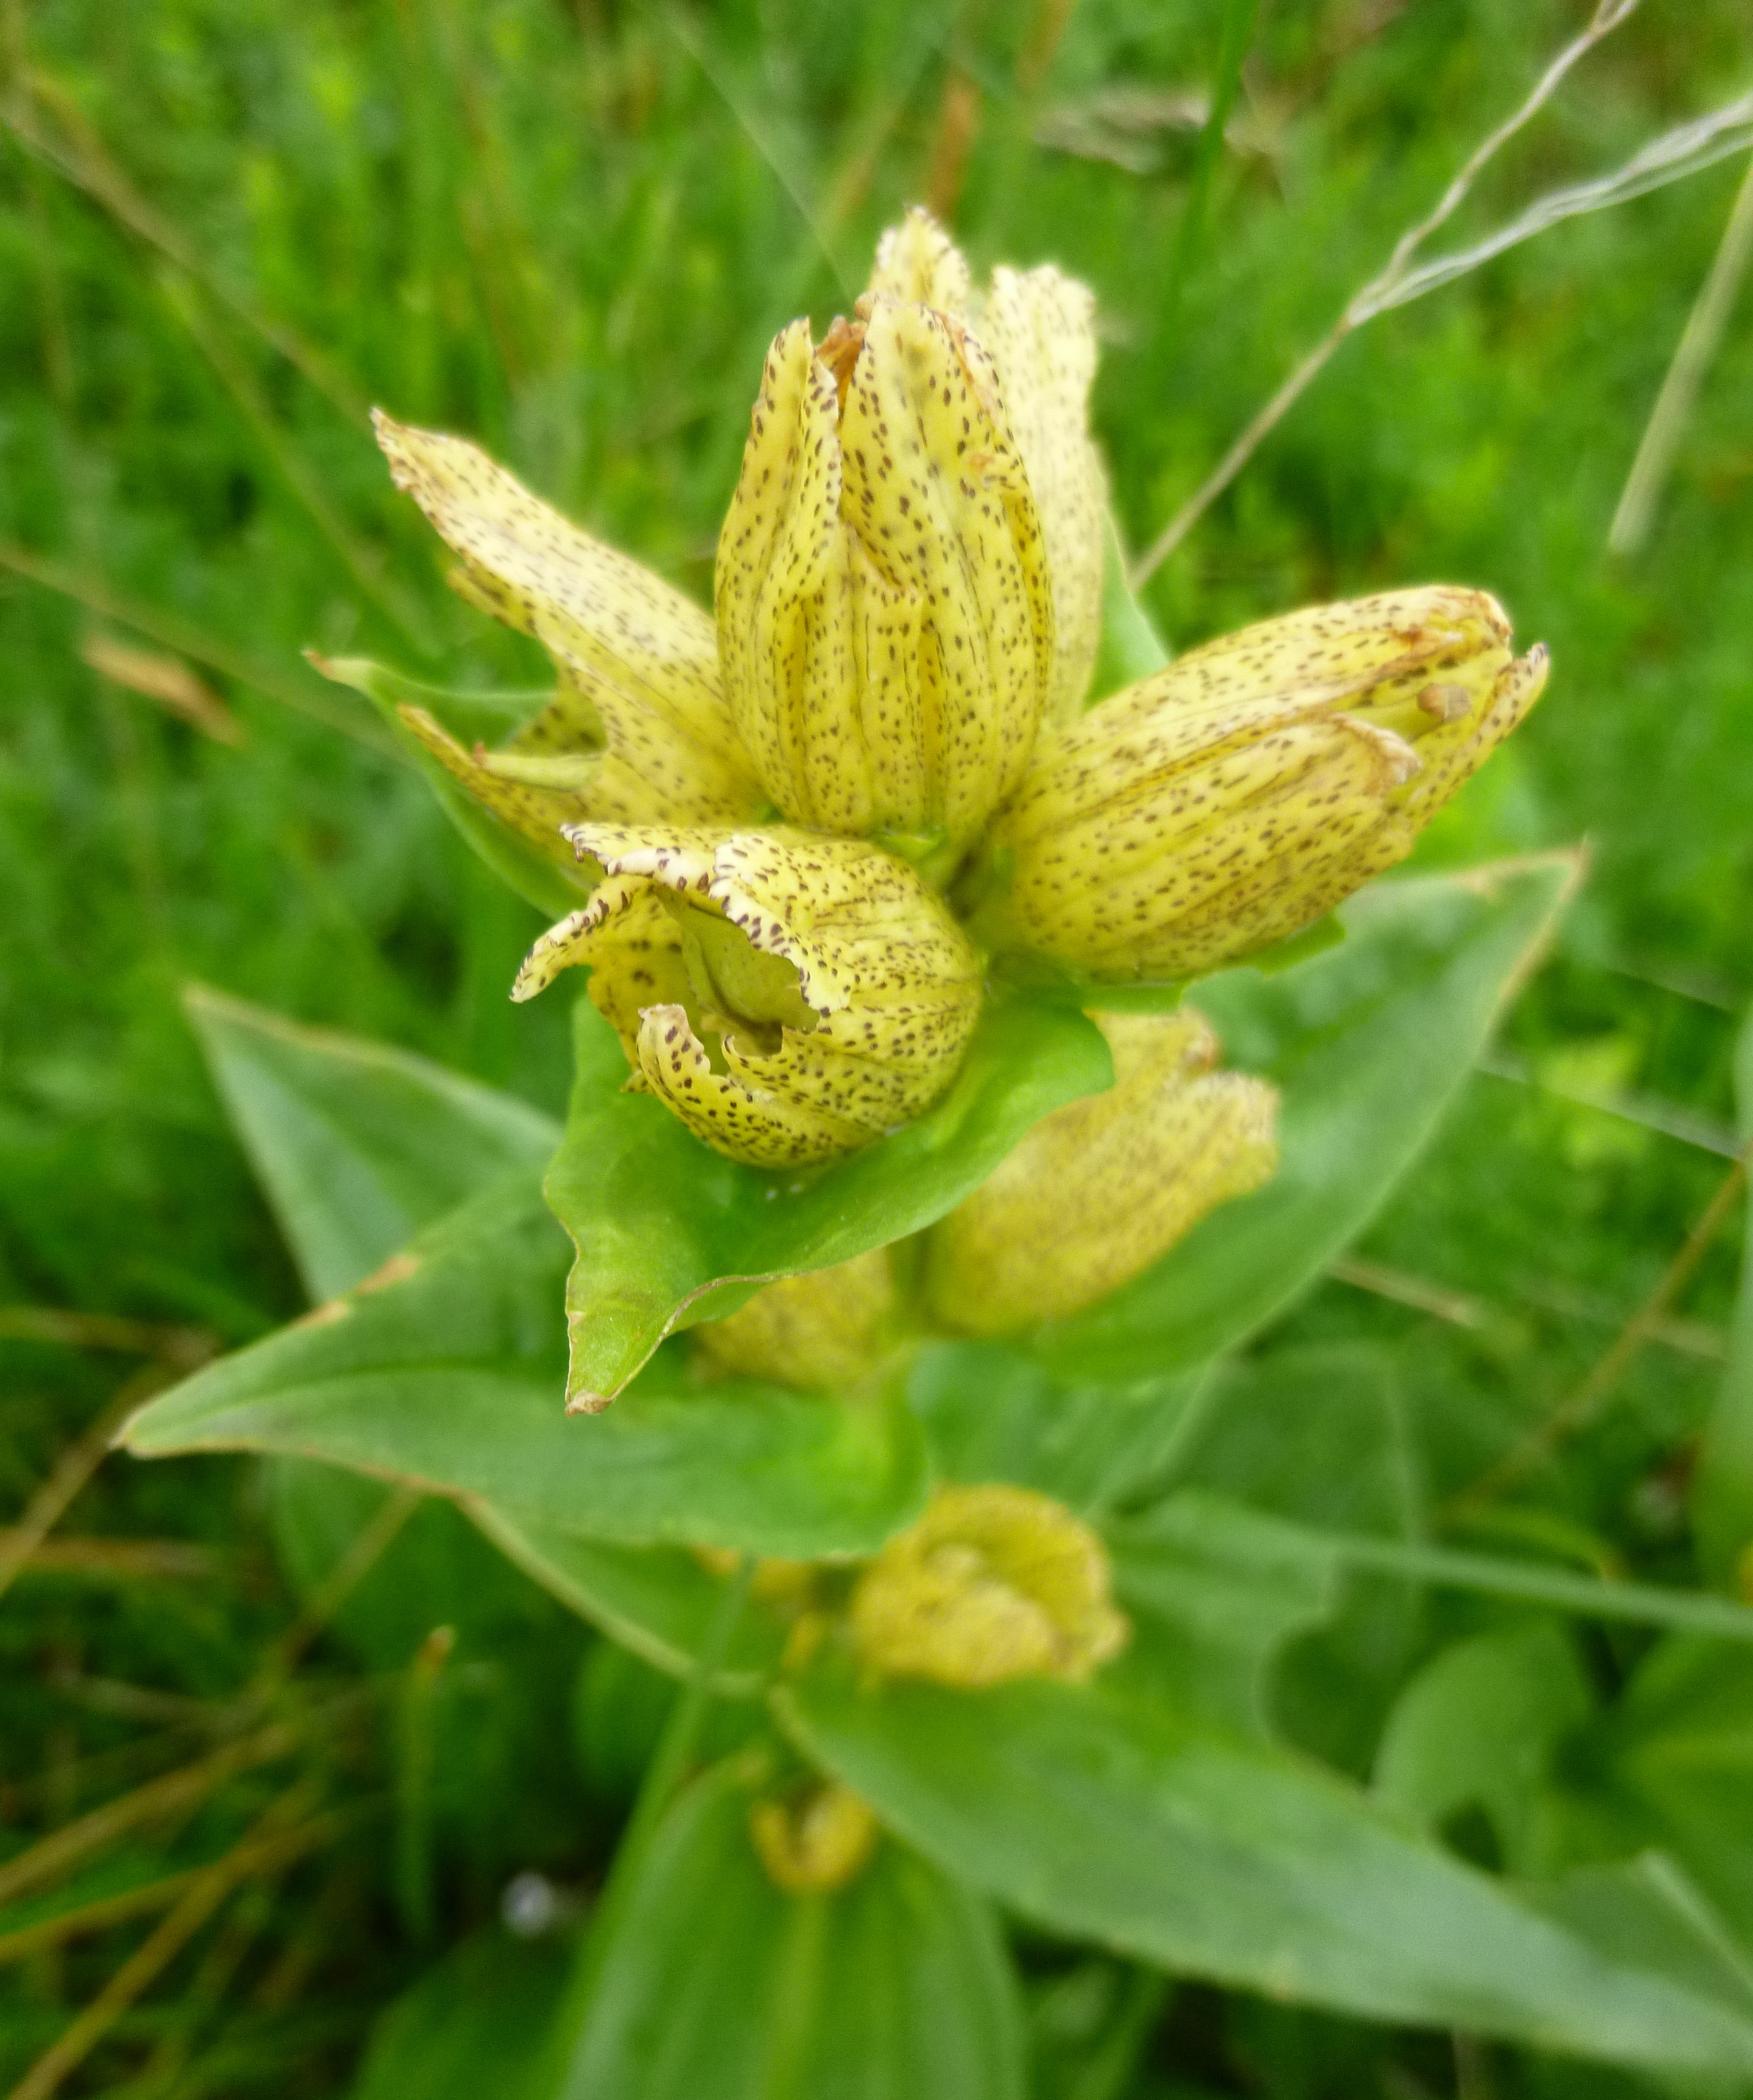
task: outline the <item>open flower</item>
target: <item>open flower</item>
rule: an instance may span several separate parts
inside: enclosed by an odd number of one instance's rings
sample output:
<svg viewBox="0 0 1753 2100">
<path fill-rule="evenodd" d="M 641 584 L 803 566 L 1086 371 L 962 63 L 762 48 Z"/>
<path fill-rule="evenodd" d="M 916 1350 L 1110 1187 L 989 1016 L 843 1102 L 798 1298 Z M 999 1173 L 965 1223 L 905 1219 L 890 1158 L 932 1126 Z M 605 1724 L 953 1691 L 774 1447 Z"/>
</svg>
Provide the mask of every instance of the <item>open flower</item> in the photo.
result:
<svg viewBox="0 0 1753 2100">
<path fill-rule="evenodd" d="M 1031 1130 L 980 1188 L 929 1231 L 924 1263 L 925 1298 L 938 1323 L 953 1331 L 989 1336 L 1016 1331 L 1084 1309 L 1145 1270 L 1216 1206 L 1261 1185 L 1276 1166 L 1276 1090 L 1252 1076 L 1213 1071 L 1220 1046 L 1204 1017 L 1185 1006 L 1172 1015 L 1097 1015 L 1114 1058 L 1115 1087 L 1057 1110 Z"/>
<path fill-rule="evenodd" d="M 587 905 L 539 939 L 518 978 L 513 996 L 528 999 L 569 965 L 591 964 L 590 997 L 621 1035 L 638 1090 L 651 1092 L 713 1148 L 747 1163 L 777 1167 L 820 1160 L 853 1149 L 918 1116 L 950 1083 L 979 1012 L 978 958 L 938 894 L 903 862 L 868 844 L 778 828 L 744 832 L 581 824 L 567 835 L 605 871 Z"/>
<path fill-rule="evenodd" d="M 457 589 L 546 646 L 559 677 L 554 699 L 497 750 L 463 746 L 427 708 L 403 705 L 402 723 L 470 795 L 555 857 L 583 860 L 590 902 L 537 943 L 515 987 L 526 998 L 571 963 L 591 967 L 590 996 L 621 1033 L 635 1078 L 721 1153 L 769 1166 L 821 1160 L 868 1142 L 929 1107 L 949 1084 L 978 1017 L 982 960 L 938 892 L 950 895 L 985 951 L 1026 951 L 1088 980 L 1188 979 L 1296 933 L 1409 850 L 1419 831 L 1533 704 L 1545 678 L 1544 651 L 1515 660 L 1502 609 L 1481 593 L 1436 587 L 1300 612 L 1211 644 L 1085 712 L 1099 635 L 1106 534 L 1104 474 L 1087 422 L 1096 345 L 1091 294 L 1053 267 L 996 271 L 982 292 L 943 229 L 917 210 L 882 237 L 869 289 L 818 340 L 800 319 L 773 341 L 718 554 L 714 615 L 561 518 L 470 443 L 377 419 L 393 473 L 458 557 Z"/>
<path fill-rule="evenodd" d="M 1298 933 L 1411 850 L 1419 832 L 1534 705 L 1548 674 L 1544 648 L 1516 659 L 1504 610 L 1486 593 L 1434 586 L 1299 611 L 1212 642 L 1093 708 L 1065 735 L 1043 746 L 1022 788 L 988 835 L 988 867 L 998 886 L 980 921 L 994 944 L 1035 950 L 1099 980 L 1189 978 Z"/>
</svg>

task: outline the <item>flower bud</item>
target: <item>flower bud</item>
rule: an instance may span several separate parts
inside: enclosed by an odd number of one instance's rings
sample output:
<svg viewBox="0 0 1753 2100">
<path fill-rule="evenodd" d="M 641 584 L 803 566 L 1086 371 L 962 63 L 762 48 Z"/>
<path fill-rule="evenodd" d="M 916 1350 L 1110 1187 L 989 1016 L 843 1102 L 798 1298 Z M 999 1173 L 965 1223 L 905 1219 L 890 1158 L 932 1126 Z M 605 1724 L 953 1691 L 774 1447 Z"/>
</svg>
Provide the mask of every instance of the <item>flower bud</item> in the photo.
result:
<svg viewBox="0 0 1753 2100">
<path fill-rule="evenodd" d="M 837 323 L 818 350 L 803 320 L 784 330 L 770 351 L 740 479 L 719 542 L 715 588 L 720 655 L 731 712 L 766 790 L 790 821 L 833 833 L 890 833 L 921 857 L 935 851 L 952 862 L 1026 770 L 1053 668 L 1053 604 L 1041 525 L 989 355 L 957 318 L 878 293 L 860 299 L 856 324 Z"/>
<path fill-rule="evenodd" d="M 1023 273 L 1000 266 L 983 299 L 974 299 L 966 261 L 930 214 L 916 205 L 881 238 L 868 291 L 972 321 L 993 365 L 1012 435 L 1027 474 L 1044 541 L 1053 603 L 1054 660 L 1042 704 L 1042 733 L 1066 725 L 1082 709 L 1100 640 L 1106 507 L 1106 476 L 1088 427 L 1088 404 L 1097 362 L 1093 298 L 1087 288 L 1048 265 Z"/>
<path fill-rule="evenodd" d="M 413 496 L 461 562 L 451 581 L 470 602 L 542 642 L 559 667 L 555 698 L 498 752 L 466 748 L 424 708 L 400 708 L 404 724 L 470 796 L 527 836 L 565 854 L 559 828 L 572 821 L 730 823 L 754 816 L 764 803 L 724 699 L 712 620 L 660 578 L 572 525 L 470 443 L 400 425 L 378 411 L 374 425 L 398 488 Z"/>
<path fill-rule="evenodd" d="M 1210 643 L 1092 709 L 1057 742 L 1044 746 L 1021 789 L 989 835 L 981 928 L 992 944 L 1035 950 L 1097 980 L 1187 979 L 1294 935 L 1410 851 L 1420 831 L 1530 709 L 1545 683 L 1548 659 L 1543 646 L 1516 660 L 1502 607 L 1481 592 L 1433 586 L 1299 611 Z"/>
<path fill-rule="evenodd" d="M 1086 287 L 1048 265 L 1023 273 L 999 267 L 977 323 L 989 351 L 1040 517 L 1052 585 L 1055 640 L 1053 664 L 1043 704 L 1042 738 L 1068 726 L 1081 713 L 1100 643 L 1107 508 L 1106 476 L 1088 427 L 1088 404 L 1097 364 L 1093 297 Z"/>
<path fill-rule="evenodd" d="M 827 1159 L 869 1142 L 920 1115 L 951 1083 L 978 1017 L 981 993 L 979 960 L 938 895 L 904 862 L 866 843 L 775 830 L 740 832 L 578 825 L 567 835 L 605 871 L 589 902 L 537 941 L 514 986 L 514 999 L 531 998 L 565 967 L 590 964 L 590 998 L 621 1035 L 638 1091 L 651 1091 L 713 1149 L 749 1164 L 778 1168 Z"/>
<path fill-rule="evenodd" d="M 1107 1553 L 1097 1535 L 1058 1503 L 1034 1491 L 1005 1485 L 939 1487 L 922 1518 L 888 1542 L 861 1577 L 853 1595 L 849 1623 L 860 1661 L 876 1674 L 922 1679 L 965 1688 L 983 1688 L 1027 1676 L 1081 1682 L 1123 1647 L 1130 1630 L 1111 1603 Z"/>
<path fill-rule="evenodd" d="M 857 1385 L 869 1377 L 890 1350 L 897 1298 L 888 1250 L 878 1248 L 827 1269 L 788 1277 L 766 1286 L 735 1312 L 692 1330 L 699 1350 L 718 1373 L 772 1380 L 805 1390 L 832 1392 Z"/>
<path fill-rule="evenodd" d="M 824 1780 L 800 1793 L 759 1800 L 750 1807 L 749 1825 L 752 1844 L 769 1879 L 779 1888 L 794 1895 L 829 1893 L 849 1884 L 870 1860 L 880 1835 L 872 1811 L 859 1795 L 838 1782 Z"/>
<path fill-rule="evenodd" d="M 879 240 L 868 293 L 927 307 L 956 319 L 966 319 L 972 296 L 969 270 L 965 258 L 934 216 L 920 206 L 909 207 L 899 225 L 886 229 Z"/>
<path fill-rule="evenodd" d="M 1276 1090 L 1251 1076 L 1212 1071 L 1219 1044 L 1203 1017 L 1186 1007 L 1168 1016 L 1095 1014 L 1114 1057 L 1115 1086 L 1057 1110 L 1030 1131 L 978 1190 L 931 1229 L 926 1245 L 923 1286 L 929 1310 L 941 1326 L 968 1335 L 996 1336 L 1067 1316 L 1088 1307 L 1151 1265 L 1212 1208 L 1264 1183 L 1276 1166 Z"/>
</svg>

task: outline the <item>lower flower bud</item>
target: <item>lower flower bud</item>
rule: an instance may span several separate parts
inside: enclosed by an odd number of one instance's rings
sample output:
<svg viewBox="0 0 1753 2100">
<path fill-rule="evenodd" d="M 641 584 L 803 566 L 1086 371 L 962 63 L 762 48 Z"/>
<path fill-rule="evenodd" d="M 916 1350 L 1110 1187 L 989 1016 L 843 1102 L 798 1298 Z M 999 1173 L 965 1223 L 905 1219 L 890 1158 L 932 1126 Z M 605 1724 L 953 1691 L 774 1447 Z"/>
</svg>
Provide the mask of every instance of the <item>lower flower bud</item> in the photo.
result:
<svg viewBox="0 0 1753 2100">
<path fill-rule="evenodd" d="M 701 1325 L 692 1330 L 698 1348 L 713 1369 L 724 1374 L 770 1379 L 806 1390 L 832 1392 L 854 1386 L 868 1378 L 888 1352 L 897 1299 L 888 1250 L 879 1248 L 832 1268 L 783 1278 L 761 1289 L 745 1305 L 724 1319 Z"/>
<path fill-rule="evenodd" d="M 872 1810 L 859 1794 L 831 1780 L 811 1785 L 804 1793 L 757 1801 L 750 1809 L 749 1828 L 753 1847 L 770 1881 L 788 1894 L 827 1894 L 848 1885 L 867 1864 L 876 1848 L 880 1833 Z"/>
<path fill-rule="evenodd" d="M 888 1542 L 859 1578 L 851 1604 L 850 1630 L 862 1664 L 877 1674 L 922 1679 L 962 1688 L 985 1688 L 1030 1676 L 1081 1683 L 1124 1646 L 1130 1629 L 1111 1601 L 1107 1552 L 1097 1534 L 1061 1505 L 1034 1491 L 1004 1485 L 939 1487 L 923 1516 Z"/>
<path fill-rule="evenodd" d="M 727 1158 L 775 1168 L 826 1160 L 870 1142 L 918 1116 L 950 1085 L 978 1017 L 982 989 L 978 958 L 935 892 L 900 860 L 866 843 L 786 831 L 732 832 L 584 824 L 567 831 L 576 849 L 605 870 L 589 902 L 537 941 L 514 986 L 514 999 L 531 998 L 565 967 L 591 965 L 590 998 L 622 1036 L 638 1090 L 652 1092 L 698 1136 Z"/>
<path fill-rule="evenodd" d="M 930 1229 L 925 1260 L 925 1303 L 938 1323 L 954 1333 L 1000 1336 L 1079 1312 L 1144 1271 L 1216 1206 L 1261 1185 L 1275 1167 L 1276 1090 L 1253 1077 L 1212 1071 L 1220 1046 L 1203 1017 L 1186 1007 L 1169 1016 L 1096 1014 L 1115 1060 L 1114 1088 L 1068 1105 L 1036 1124 L 977 1192 Z"/>
</svg>

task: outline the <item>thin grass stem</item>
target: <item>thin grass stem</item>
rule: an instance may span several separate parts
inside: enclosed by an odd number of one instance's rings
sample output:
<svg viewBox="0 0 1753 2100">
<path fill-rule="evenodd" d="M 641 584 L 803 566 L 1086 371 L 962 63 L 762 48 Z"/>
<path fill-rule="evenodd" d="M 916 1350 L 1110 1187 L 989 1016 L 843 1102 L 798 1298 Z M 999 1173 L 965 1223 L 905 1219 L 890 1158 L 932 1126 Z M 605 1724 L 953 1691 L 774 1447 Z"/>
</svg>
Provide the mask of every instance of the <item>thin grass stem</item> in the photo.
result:
<svg viewBox="0 0 1753 2100">
<path fill-rule="evenodd" d="M 1645 544 L 1685 426 L 1691 418 L 1702 381 L 1720 347 L 1753 249 L 1753 161 L 1750 162 L 1731 210 L 1711 268 L 1680 338 L 1643 435 L 1609 529 L 1609 546 L 1618 555 L 1632 556 Z"/>
</svg>

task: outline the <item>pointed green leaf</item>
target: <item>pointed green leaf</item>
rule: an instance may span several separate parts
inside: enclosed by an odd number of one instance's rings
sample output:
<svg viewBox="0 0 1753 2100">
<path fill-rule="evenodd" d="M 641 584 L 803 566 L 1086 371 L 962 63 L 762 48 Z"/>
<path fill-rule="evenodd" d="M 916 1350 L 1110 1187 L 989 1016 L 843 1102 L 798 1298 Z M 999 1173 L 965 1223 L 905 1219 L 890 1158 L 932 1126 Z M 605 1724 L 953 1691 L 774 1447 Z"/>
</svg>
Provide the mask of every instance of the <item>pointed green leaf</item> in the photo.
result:
<svg viewBox="0 0 1753 2100">
<path fill-rule="evenodd" d="M 492 1188 L 421 1235 L 363 1289 L 206 1370 L 147 1405 L 129 1423 L 125 1440 L 140 1456 L 224 1448 L 296 1453 L 473 1498 L 519 1518 L 625 1543 L 703 1542 L 775 1555 L 869 1551 L 913 1511 L 924 1492 L 924 1453 L 918 1427 L 899 1402 L 842 1403 L 744 1381 L 697 1384 L 682 1363 L 662 1362 L 612 1411 L 591 1420 L 564 1414 L 561 1290 L 567 1246 L 527 1174 Z"/>
<path fill-rule="evenodd" d="M 1384 884 L 1359 894 L 1345 908 L 1346 942 L 1277 976 L 1240 968 L 1201 983 L 1191 995 L 1217 1028 L 1229 1065 L 1274 1079 L 1283 1089 L 1280 1168 L 1263 1189 L 1219 1207 L 1151 1269 L 1091 1310 L 1038 1330 L 1033 1347 L 1066 1380 L 1119 1382 L 1191 1366 L 1233 1347 L 1288 1305 L 1364 1226 L 1432 1136 L 1483 1046 L 1503 1006 L 1540 950 L 1577 876 L 1573 857 L 1557 855 L 1471 871 Z"/>
<path fill-rule="evenodd" d="M 979 1901 L 923 1860 L 888 1842 L 846 1888 L 804 1898 L 781 1893 L 764 1874 L 749 1838 L 750 1771 L 740 1760 L 707 1772 L 678 1798 L 655 1838 L 598 1971 L 587 2019 L 554 2100 L 1022 2100 L 1021 2025 L 1014 1980 L 996 1928 Z"/>
<path fill-rule="evenodd" d="M 227 1110 L 314 1300 L 330 1299 L 376 1270 L 421 1228 L 516 1167 L 542 1166 L 559 1144 L 559 1126 L 529 1105 L 394 1047 L 302 1026 L 198 984 L 187 990 L 184 1002 Z"/>
<path fill-rule="evenodd" d="M 736 1163 L 709 1151 L 651 1096 L 625 1092 L 625 1061 L 617 1037 L 584 999 L 576 1008 L 576 1081 L 565 1140 L 547 1177 L 548 1199 L 577 1247 L 566 1297 L 572 1346 L 567 1397 L 581 1401 L 616 1395 L 673 1330 L 731 1312 L 753 1286 L 783 1274 L 828 1267 L 924 1228 L 973 1191 L 1030 1127 L 1058 1105 L 1112 1083 L 1111 1059 L 1097 1028 L 1078 1011 L 1015 998 L 987 1008 L 948 1095 L 925 1116 L 864 1149 L 818 1169 L 777 1174 Z M 726 1281 L 745 1286 L 733 1292 L 713 1289 Z"/>
<path fill-rule="evenodd" d="M 824 1670 L 780 1694 L 781 1713 L 810 1757 L 863 1794 L 890 1826 L 939 1864 L 1052 1930 L 1100 1942 L 1181 1972 L 1366 2017 L 1495 2034 L 1583 2055 L 1674 2070 L 1753 2074 L 1753 2018 L 1656 1970 L 1592 1945 L 1511 1890 L 1417 1839 L 1340 1779 L 1290 1754 L 1192 1726 L 1105 1683 L 1087 1689 L 1026 1682 L 978 1695 L 913 1684 L 872 1692 Z"/>
</svg>

